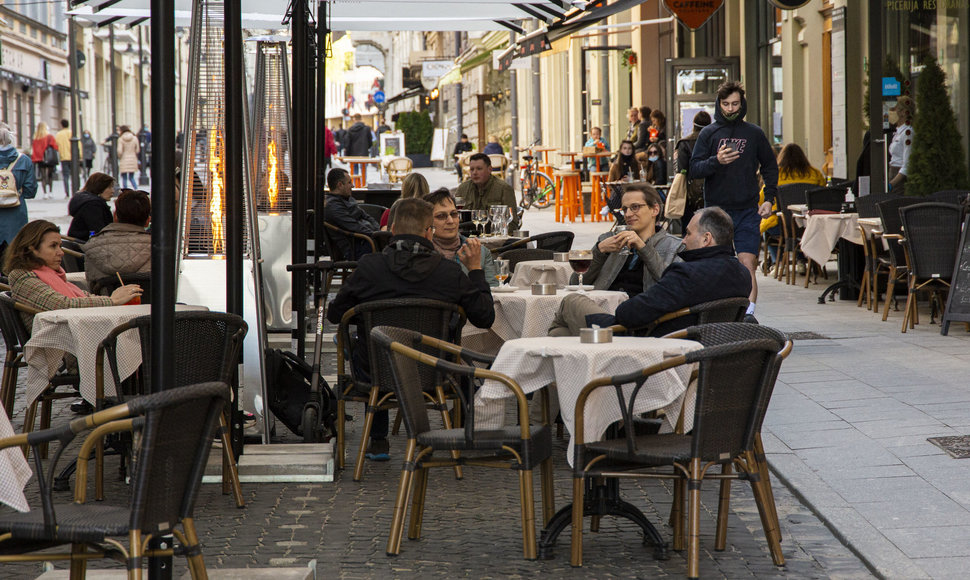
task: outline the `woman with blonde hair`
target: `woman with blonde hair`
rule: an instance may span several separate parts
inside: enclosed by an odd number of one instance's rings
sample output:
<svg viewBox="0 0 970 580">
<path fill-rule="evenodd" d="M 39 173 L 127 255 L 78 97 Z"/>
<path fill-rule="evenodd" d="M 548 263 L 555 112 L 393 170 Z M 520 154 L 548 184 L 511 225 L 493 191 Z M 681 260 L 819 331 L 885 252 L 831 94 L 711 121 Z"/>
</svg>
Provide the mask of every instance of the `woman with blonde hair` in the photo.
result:
<svg viewBox="0 0 970 580">
<path fill-rule="evenodd" d="M 400 199 L 405 199 L 413 197 L 422 198 L 430 192 L 430 187 L 426 178 L 421 174 L 416 172 L 412 172 L 405 177 L 402 183 L 401 194 Z M 390 224 L 390 209 L 386 209 L 381 216 L 380 224 L 380 228 L 383 232 L 389 230 Z"/>
<path fill-rule="evenodd" d="M 43 122 L 39 122 L 32 138 L 31 159 L 36 169 L 36 180 L 41 181 L 44 199 L 52 198 L 52 180 L 56 165 L 49 165 L 44 163 L 45 153 L 48 147 L 52 147 L 57 152 L 58 147 L 54 136 L 50 134 L 47 124 Z"/>
</svg>

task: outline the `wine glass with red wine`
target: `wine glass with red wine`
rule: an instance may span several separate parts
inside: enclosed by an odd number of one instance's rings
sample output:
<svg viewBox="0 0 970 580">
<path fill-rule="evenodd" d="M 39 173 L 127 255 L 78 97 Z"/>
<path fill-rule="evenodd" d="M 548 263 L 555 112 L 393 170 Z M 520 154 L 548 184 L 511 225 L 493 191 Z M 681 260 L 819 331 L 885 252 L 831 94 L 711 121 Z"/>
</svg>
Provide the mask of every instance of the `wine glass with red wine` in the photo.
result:
<svg viewBox="0 0 970 580">
<path fill-rule="evenodd" d="M 573 270 L 578 274 L 579 282 L 579 286 L 578 293 L 585 294 L 583 286 L 583 275 L 590 267 L 592 260 L 592 250 L 571 250 L 569 253 L 569 263 Z"/>
</svg>

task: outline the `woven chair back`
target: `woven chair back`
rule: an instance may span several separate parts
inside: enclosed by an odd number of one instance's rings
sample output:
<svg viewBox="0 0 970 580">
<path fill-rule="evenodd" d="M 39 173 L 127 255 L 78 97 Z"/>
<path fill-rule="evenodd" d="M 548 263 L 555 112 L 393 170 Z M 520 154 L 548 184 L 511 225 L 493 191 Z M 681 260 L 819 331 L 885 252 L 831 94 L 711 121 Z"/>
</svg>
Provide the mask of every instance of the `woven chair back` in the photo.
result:
<svg viewBox="0 0 970 580">
<path fill-rule="evenodd" d="M 935 192 L 929 195 L 924 201 L 933 201 L 958 205 L 963 206 L 968 202 L 968 195 L 970 195 L 970 190 L 962 189 L 964 190 L 943 190 Z"/>
<path fill-rule="evenodd" d="M 85 265 L 83 256 L 84 250 L 82 245 L 72 241 L 61 238 L 61 247 L 76 252 L 80 253 L 82 257 L 75 256 L 65 253 L 62 259 L 62 266 L 65 272 L 85 272 Z"/>
<path fill-rule="evenodd" d="M 22 352 L 24 344 L 29 340 L 30 336 L 20 312 L 15 309 L 15 301 L 9 291 L 0 292 L 0 332 L 2 335 L 8 351 Z"/>
<path fill-rule="evenodd" d="M 379 222 L 383 214 L 388 208 L 378 204 L 364 203 L 359 203 L 358 206 L 368 215 L 374 219 Z"/>
<path fill-rule="evenodd" d="M 174 355 L 169 373 L 172 378 L 173 388 L 205 382 L 223 382 L 229 385 L 238 364 L 243 340 L 249 328 L 241 316 L 221 312 L 190 311 L 174 313 Z M 151 393 L 152 360 L 151 347 L 151 316 L 141 316 L 128 323 L 138 331 L 141 341 L 144 393 Z"/>
<path fill-rule="evenodd" d="M 891 194 L 872 194 L 860 197 L 856 199 L 856 208 L 859 218 L 879 218 L 879 213 L 877 204 L 898 197 Z"/>
<path fill-rule="evenodd" d="M 414 438 L 421 434 L 431 430 L 424 395 L 435 384 L 422 382 L 430 375 L 424 370 L 428 367 L 403 354 L 391 351 L 391 343 L 396 342 L 417 350 L 421 349 L 421 334 L 407 329 L 382 326 L 372 330 L 371 340 L 376 359 L 379 365 L 388 369 L 390 379 L 389 386 L 395 393 L 404 425 L 409 438 Z"/>
<path fill-rule="evenodd" d="M 507 251 L 501 254 L 501 258 L 509 261 L 509 265 L 510 271 L 514 271 L 516 265 L 520 262 L 538 260 L 552 260 L 555 253 L 549 250 L 541 249 L 518 248 Z"/>
<path fill-rule="evenodd" d="M 961 208 L 953 204 L 931 202 L 911 205 L 901 208 L 899 212 L 904 234 L 909 250 L 911 272 L 918 279 L 938 278 L 946 282 L 952 278 L 961 232 Z"/>
<path fill-rule="evenodd" d="M 351 341 L 351 349 L 363 348 L 370 364 L 370 381 L 354 377 L 361 383 L 375 384 L 388 391 L 392 389 L 393 377 L 388 366 L 374 356 L 375 352 L 367 343 L 374 328 L 380 326 L 403 328 L 456 344 L 460 344 L 461 331 L 466 320 L 464 311 L 458 305 L 436 300 L 413 298 L 400 298 L 363 303 L 354 308 L 357 327 L 358 341 Z M 423 385 L 434 385 L 438 378 L 433 369 L 423 369 L 421 375 Z M 444 356 L 438 350 L 427 347 L 420 347 L 421 351 L 436 357 Z"/>
<path fill-rule="evenodd" d="M 814 184 L 795 183 L 777 187 L 777 204 L 780 210 L 784 215 L 787 224 L 793 224 L 792 211 L 787 208 L 791 205 L 800 205 L 806 203 L 805 192 L 816 187 Z M 793 235 L 793 232 L 789 231 L 787 235 Z"/>
<path fill-rule="evenodd" d="M 921 198 L 897 196 L 888 200 L 876 203 L 877 207 L 882 223 L 884 234 L 889 234 L 902 235 L 902 225 L 898 209 L 921 202 Z M 897 267 L 901 267 L 905 266 L 905 254 L 902 245 L 893 240 L 889 240 L 889 244 L 890 258 Z"/>
<path fill-rule="evenodd" d="M 128 403 L 133 412 L 144 415 L 144 423 L 133 464 L 131 491 L 130 527 L 152 534 L 164 533 L 180 522 L 184 517 L 191 517 L 195 500 L 220 414 L 229 398 L 229 391 L 225 383 L 204 383 L 133 399 Z"/>
<path fill-rule="evenodd" d="M 575 233 L 568 231 L 554 231 L 538 234 L 530 237 L 530 241 L 535 242 L 537 249 L 542 249 L 554 252 L 567 252 L 571 249 Z"/>
<path fill-rule="evenodd" d="M 122 275 L 123 284 L 138 284 L 142 289 L 141 304 L 151 304 L 151 273 L 132 273 Z M 118 275 L 113 276 L 108 276 L 95 281 L 92 287 L 92 293 L 104 296 L 109 296 L 122 284 L 118 279 Z"/>
<path fill-rule="evenodd" d="M 847 186 L 834 186 L 829 187 L 810 189 L 805 192 L 805 201 L 809 211 L 813 210 L 840 211 L 847 191 Z"/>
</svg>

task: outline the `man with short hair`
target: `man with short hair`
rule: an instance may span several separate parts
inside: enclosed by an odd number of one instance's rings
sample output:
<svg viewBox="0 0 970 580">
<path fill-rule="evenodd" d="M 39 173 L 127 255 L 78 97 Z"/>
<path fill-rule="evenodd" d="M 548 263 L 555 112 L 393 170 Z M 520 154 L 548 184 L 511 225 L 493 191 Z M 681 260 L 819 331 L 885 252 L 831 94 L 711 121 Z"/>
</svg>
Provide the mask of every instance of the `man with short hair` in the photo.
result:
<svg viewBox="0 0 970 580">
<path fill-rule="evenodd" d="M 625 139 L 635 142 L 638 136 L 638 127 L 640 122 L 639 109 L 635 107 L 631 107 L 628 112 L 628 119 L 630 124 Z"/>
<path fill-rule="evenodd" d="M 72 133 L 69 127 L 69 121 L 63 118 L 60 123 L 62 128 L 55 134 L 55 139 L 60 157 L 61 173 L 65 195 L 69 199 L 71 196 L 71 180 L 72 176 L 71 172 L 72 152 L 71 141 Z"/>
<path fill-rule="evenodd" d="M 324 213 L 326 222 L 348 231 L 370 235 L 379 230 L 378 222 L 361 209 L 352 195 L 353 191 L 352 178 L 346 170 L 339 168 L 334 168 L 327 174 L 327 181 L 329 189 L 325 197 Z M 357 260 L 361 256 L 371 251 L 370 245 L 364 240 L 344 235 L 338 232 L 331 232 L 331 236 L 346 260 Z"/>
<path fill-rule="evenodd" d="M 345 151 L 347 156 L 366 157 L 370 155 L 370 150 L 373 143 L 372 132 L 370 128 L 363 123 L 361 114 L 352 115 L 354 122 L 347 131 Z"/>
<path fill-rule="evenodd" d="M 151 202 L 147 192 L 129 189 L 122 192 L 115 202 L 114 222 L 106 226 L 84 244 L 86 281 L 93 290 L 95 281 L 118 274 L 147 273 L 151 272 L 151 235 L 146 229 L 151 221 Z"/>
<path fill-rule="evenodd" d="M 576 294 L 567 296 L 561 304 L 560 309 L 585 309 L 585 326 L 596 324 L 603 327 L 619 324 L 629 328 L 644 327 L 664 315 L 691 306 L 719 299 L 747 296 L 751 290 L 751 279 L 747 270 L 735 256 L 731 244 L 734 233 L 730 216 L 720 208 L 710 207 L 697 211 L 688 226 L 683 241 L 686 249 L 678 255 L 683 261 L 670 264 L 658 282 L 643 292 L 621 303 L 613 316 L 584 296 Z M 691 325 L 696 321 L 689 315 L 654 328 L 653 336 L 660 336 Z"/>
<path fill-rule="evenodd" d="M 506 205 L 512 210 L 512 220 L 509 224 L 509 231 L 511 232 L 519 229 L 519 225 L 515 195 L 514 191 L 509 184 L 492 174 L 490 157 L 483 153 L 476 153 L 469 158 L 469 165 L 470 179 L 463 182 L 456 190 L 455 197 L 461 197 L 464 201 L 464 209 L 474 209 L 487 210 L 494 205 Z"/>
<path fill-rule="evenodd" d="M 396 298 L 417 298 L 432 299 L 459 305 L 464 309 L 468 321 L 479 328 L 489 328 L 494 320 L 494 309 L 489 287 L 481 266 L 481 246 L 477 239 L 469 238 L 457 252 L 457 257 L 469 272 L 466 276 L 459 264 L 445 258 L 437 252 L 432 242 L 433 228 L 433 205 L 416 197 L 396 201 L 392 209 L 395 217 L 391 225 L 392 237 L 387 246 L 380 254 L 370 254 L 361 258 L 356 269 L 342 285 L 337 295 L 328 308 L 327 319 L 337 325 L 348 310 L 360 304 L 378 300 Z M 387 442 L 388 422 L 387 411 L 379 411 L 375 414 L 367 458 L 374 460 L 385 460 L 389 459 Z M 356 369 L 369 374 L 369 364 L 366 353 L 359 347 L 354 362 Z"/>
<path fill-rule="evenodd" d="M 777 190 L 778 167 L 771 144 L 760 127 L 744 121 L 746 110 L 745 92 L 742 85 L 734 81 L 725 81 L 718 89 L 713 123 L 704 128 L 699 134 L 691 156 L 689 173 L 692 179 L 704 178 L 704 205 L 722 207 L 731 216 L 734 226 L 734 244 L 739 260 L 749 269 L 752 287 L 746 321 L 756 322 L 754 315 L 757 298 L 757 257 L 761 240 L 760 219 L 770 217 Z M 759 205 L 760 184 L 758 174 L 764 183 L 764 202 Z"/>
</svg>

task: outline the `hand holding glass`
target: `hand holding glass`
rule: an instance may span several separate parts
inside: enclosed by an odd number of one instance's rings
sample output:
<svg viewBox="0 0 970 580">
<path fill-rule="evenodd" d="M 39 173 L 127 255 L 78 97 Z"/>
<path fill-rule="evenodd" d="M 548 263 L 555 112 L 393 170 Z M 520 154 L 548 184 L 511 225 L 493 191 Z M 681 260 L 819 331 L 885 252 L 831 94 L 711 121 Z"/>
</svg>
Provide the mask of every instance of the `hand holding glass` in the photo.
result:
<svg viewBox="0 0 970 580">
<path fill-rule="evenodd" d="M 614 228 L 614 233 L 618 234 L 625 231 L 629 231 L 629 226 L 623 225 L 619 225 Z M 624 246 L 618 253 L 619 255 L 628 256 L 631 252 L 628 246 Z"/>
</svg>

